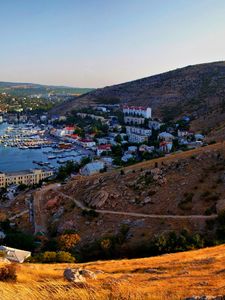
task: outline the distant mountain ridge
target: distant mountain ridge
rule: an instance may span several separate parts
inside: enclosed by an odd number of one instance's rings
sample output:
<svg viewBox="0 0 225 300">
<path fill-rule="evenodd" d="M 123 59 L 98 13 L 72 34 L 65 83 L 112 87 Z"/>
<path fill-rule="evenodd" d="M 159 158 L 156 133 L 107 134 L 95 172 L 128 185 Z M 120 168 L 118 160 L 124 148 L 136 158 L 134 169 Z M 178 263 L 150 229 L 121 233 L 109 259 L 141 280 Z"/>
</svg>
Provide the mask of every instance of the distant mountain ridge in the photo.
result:
<svg viewBox="0 0 225 300">
<path fill-rule="evenodd" d="M 46 85 L 32 83 L 10 82 L 1 82 L 0 80 L 0 91 L 1 93 L 5 92 L 10 94 L 14 96 L 27 96 L 33 94 L 42 94 L 51 93 L 60 94 L 60 93 L 75 94 L 80 95 L 89 92 L 94 89 L 88 88 L 81 88 L 64 86 Z"/>
</svg>

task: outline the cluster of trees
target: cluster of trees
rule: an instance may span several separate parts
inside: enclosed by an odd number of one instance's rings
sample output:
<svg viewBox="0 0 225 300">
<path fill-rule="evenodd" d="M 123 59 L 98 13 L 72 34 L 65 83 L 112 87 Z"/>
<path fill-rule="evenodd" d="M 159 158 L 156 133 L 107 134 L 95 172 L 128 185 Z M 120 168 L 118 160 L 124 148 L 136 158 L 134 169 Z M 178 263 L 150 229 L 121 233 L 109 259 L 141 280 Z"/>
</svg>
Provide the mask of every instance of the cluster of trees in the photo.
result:
<svg viewBox="0 0 225 300">
<path fill-rule="evenodd" d="M 92 160 L 88 157 L 84 157 L 81 161 L 82 162 L 78 163 L 73 161 L 67 161 L 64 165 L 59 167 L 58 172 L 56 178 L 58 180 L 62 181 L 64 180 L 73 173 L 78 173 L 80 169 L 81 168 L 85 165 L 91 161 Z"/>
<path fill-rule="evenodd" d="M 135 244 L 130 244 L 125 242 L 128 236 L 129 228 L 127 225 L 120 230 L 119 234 L 112 236 L 107 236 L 90 244 L 84 246 L 80 251 L 80 255 L 79 259 L 82 261 L 87 261 L 103 259 L 131 258 L 155 256 L 166 253 L 177 252 L 201 248 L 206 244 L 203 237 L 198 234 L 192 234 L 185 230 L 181 231 L 180 233 L 170 232 L 170 233 L 157 236 L 150 240 L 145 239 Z"/>
</svg>

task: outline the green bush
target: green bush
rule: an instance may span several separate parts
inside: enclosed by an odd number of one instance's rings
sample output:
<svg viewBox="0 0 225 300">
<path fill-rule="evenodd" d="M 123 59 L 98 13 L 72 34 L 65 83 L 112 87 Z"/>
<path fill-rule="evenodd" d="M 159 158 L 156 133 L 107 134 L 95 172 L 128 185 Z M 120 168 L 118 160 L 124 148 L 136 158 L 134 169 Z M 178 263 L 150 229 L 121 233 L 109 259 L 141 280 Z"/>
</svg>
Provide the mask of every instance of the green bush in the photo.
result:
<svg viewBox="0 0 225 300">
<path fill-rule="evenodd" d="M 71 255 L 71 253 L 64 251 L 55 252 L 53 251 L 46 251 L 46 252 L 38 254 L 33 257 L 32 257 L 27 261 L 32 262 L 51 263 L 71 263 L 75 262 L 75 258 Z"/>
</svg>

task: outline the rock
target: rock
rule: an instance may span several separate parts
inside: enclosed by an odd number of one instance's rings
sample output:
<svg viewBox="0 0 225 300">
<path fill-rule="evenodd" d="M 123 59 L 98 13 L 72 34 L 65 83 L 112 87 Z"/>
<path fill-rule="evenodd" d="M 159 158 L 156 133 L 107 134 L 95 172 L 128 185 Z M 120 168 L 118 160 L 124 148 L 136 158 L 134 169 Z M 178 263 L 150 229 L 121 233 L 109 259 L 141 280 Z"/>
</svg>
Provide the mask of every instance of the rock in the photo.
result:
<svg viewBox="0 0 225 300">
<path fill-rule="evenodd" d="M 86 282 L 86 278 L 92 279 L 96 279 L 96 274 L 94 272 L 87 269 L 78 268 L 76 269 L 67 268 L 64 272 L 64 278 L 69 281 L 72 282 L 78 283 L 82 283 Z"/>
<path fill-rule="evenodd" d="M 82 269 L 78 272 L 82 273 L 80 274 L 86 278 L 95 279 L 96 279 L 96 274 L 92 271 L 86 269 Z"/>
<path fill-rule="evenodd" d="M 146 197 L 143 201 L 144 204 L 153 203 L 150 197 Z"/>
<path fill-rule="evenodd" d="M 75 269 L 67 268 L 66 270 L 65 268 L 64 275 L 63 273 L 65 279 L 70 282 L 81 283 L 87 282 L 86 281 L 85 277 L 81 274 L 80 273 L 79 269 Z"/>
</svg>

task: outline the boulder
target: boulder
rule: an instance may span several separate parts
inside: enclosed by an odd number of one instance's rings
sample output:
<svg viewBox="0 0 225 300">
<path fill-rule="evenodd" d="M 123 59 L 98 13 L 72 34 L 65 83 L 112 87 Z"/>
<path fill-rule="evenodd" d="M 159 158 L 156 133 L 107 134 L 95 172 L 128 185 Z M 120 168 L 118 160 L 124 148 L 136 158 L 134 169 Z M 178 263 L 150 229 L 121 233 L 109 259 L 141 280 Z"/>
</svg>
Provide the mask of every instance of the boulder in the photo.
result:
<svg viewBox="0 0 225 300">
<path fill-rule="evenodd" d="M 79 269 L 75 269 L 67 268 L 66 270 L 65 268 L 64 275 L 63 273 L 65 279 L 70 282 L 78 283 L 82 283 L 86 282 L 86 280 L 84 276 L 80 273 Z"/>
<path fill-rule="evenodd" d="M 72 282 L 78 283 L 82 283 L 86 282 L 86 278 L 92 279 L 96 279 L 96 274 L 94 272 L 87 269 L 78 268 L 76 269 L 67 268 L 64 272 L 64 278 L 69 281 Z"/>
</svg>

